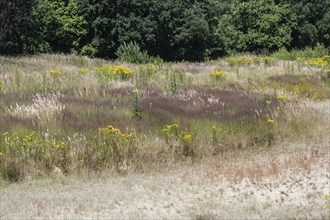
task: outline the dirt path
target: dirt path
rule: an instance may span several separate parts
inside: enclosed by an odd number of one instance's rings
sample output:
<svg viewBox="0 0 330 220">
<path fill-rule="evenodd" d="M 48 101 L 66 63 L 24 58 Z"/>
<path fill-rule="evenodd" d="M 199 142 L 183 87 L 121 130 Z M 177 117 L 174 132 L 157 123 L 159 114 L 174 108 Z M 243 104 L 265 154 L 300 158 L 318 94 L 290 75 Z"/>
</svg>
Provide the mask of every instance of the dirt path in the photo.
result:
<svg viewBox="0 0 330 220">
<path fill-rule="evenodd" d="M 66 178 L 62 180 L 42 180 L 10 185 L 1 190 L 1 219 L 83 219 L 87 218 L 104 219 L 114 218 L 173 219 L 211 219 L 216 218 L 235 219 L 258 218 L 262 219 L 277 218 L 292 218 L 329 219 L 330 210 L 324 195 L 329 195 L 330 184 L 329 163 L 329 153 L 326 147 L 321 150 L 307 150 L 303 153 L 293 153 L 276 155 L 267 153 L 253 159 L 247 158 L 223 163 L 216 161 L 195 165 L 191 167 L 185 166 L 176 169 L 148 174 L 130 174 L 123 176 L 100 178 L 81 180 Z"/>
</svg>

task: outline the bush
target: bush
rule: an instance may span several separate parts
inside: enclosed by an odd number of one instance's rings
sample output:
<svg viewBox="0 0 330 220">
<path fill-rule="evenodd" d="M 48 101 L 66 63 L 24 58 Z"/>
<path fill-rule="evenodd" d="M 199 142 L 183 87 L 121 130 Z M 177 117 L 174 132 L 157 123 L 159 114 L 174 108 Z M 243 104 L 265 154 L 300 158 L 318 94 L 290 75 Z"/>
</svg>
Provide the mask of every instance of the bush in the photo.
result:
<svg viewBox="0 0 330 220">
<path fill-rule="evenodd" d="M 96 49 L 90 45 L 85 45 L 82 49 L 80 53 L 82 54 L 80 55 L 87 56 L 93 57 L 96 53 Z"/>
<path fill-rule="evenodd" d="M 119 47 L 116 53 L 117 56 L 119 61 L 124 62 L 134 63 L 138 64 L 147 63 L 149 62 L 150 58 L 146 51 L 141 51 L 140 47 L 137 43 L 133 42 L 131 42 L 127 44 L 125 43 L 119 46 Z"/>
<path fill-rule="evenodd" d="M 285 48 L 282 48 L 280 49 L 276 52 L 272 54 L 272 56 L 278 59 L 283 60 L 295 60 L 298 58 L 318 58 L 323 57 L 328 55 L 328 51 L 323 44 L 317 44 L 315 48 L 306 47 L 304 50 L 293 50 L 289 51 Z"/>
</svg>

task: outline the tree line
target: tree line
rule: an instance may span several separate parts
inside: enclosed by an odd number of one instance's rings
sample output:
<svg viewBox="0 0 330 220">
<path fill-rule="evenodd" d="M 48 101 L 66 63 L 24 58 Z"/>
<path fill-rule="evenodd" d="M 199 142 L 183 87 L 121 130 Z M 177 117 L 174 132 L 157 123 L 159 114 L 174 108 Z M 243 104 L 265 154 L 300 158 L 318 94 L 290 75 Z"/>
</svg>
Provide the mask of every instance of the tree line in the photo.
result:
<svg viewBox="0 0 330 220">
<path fill-rule="evenodd" d="M 16 55 L 54 52 L 59 53 L 73 53 L 111 59 L 116 58 L 116 52 L 123 43 L 135 42 L 143 50 L 153 56 L 158 56 L 165 60 L 183 60 L 196 61 L 215 58 L 235 53 L 248 52 L 259 54 L 271 53 L 281 48 L 294 49 L 300 49 L 308 47 L 314 47 L 318 44 L 322 44 L 330 51 L 330 0 L 0 0 L 0 55 Z"/>
</svg>

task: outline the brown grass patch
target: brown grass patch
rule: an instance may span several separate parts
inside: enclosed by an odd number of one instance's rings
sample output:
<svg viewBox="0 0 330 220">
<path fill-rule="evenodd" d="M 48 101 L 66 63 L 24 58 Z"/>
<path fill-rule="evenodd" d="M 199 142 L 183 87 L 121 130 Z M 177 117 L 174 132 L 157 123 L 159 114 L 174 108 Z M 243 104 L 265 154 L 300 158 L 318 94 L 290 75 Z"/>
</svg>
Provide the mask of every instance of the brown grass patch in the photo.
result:
<svg viewBox="0 0 330 220">
<path fill-rule="evenodd" d="M 171 95 L 154 91 L 153 95 L 145 97 L 142 101 L 143 109 L 150 114 L 163 117 L 184 116 L 190 118 L 208 118 L 228 121 L 232 121 L 244 119 L 249 119 L 258 117 L 261 118 L 271 113 L 265 104 L 267 99 L 272 101 L 271 108 L 276 108 L 279 104 L 277 99 L 268 95 L 261 96 L 258 94 L 250 94 L 236 90 L 229 90 L 204 87 L 194 87 L 189 89 L 184 93 L 176 95 Z"/>
</svg>

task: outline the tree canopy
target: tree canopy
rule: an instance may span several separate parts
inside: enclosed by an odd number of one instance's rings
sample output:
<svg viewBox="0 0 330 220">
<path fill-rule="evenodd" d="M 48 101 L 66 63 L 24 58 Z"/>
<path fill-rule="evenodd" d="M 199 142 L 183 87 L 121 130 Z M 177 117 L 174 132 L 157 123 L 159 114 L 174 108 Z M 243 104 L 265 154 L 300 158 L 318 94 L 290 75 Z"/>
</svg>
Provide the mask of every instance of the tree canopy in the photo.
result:
<svg viewBox="0 0 330 220">
<path fill-rule="evenodd" d="M 49 0 L 0 0 L 0 54 L 11 55 L 30 54 L 42 52 L 51 52 L 74 53 L 112 59 L 116 58 L 116 50 L 125 43 L 135 42 L 144 51 L 153 56 L 158 56 L 166 60 L 184 60 L 197 61 L 209 58 L 214 58 L 237 52 L 270 53 L 284 47 L 287 49 L 311 47 L 322 44 L 330 50 L 330 1 L 317 0 L 175 0 Z"/>
</svg>

